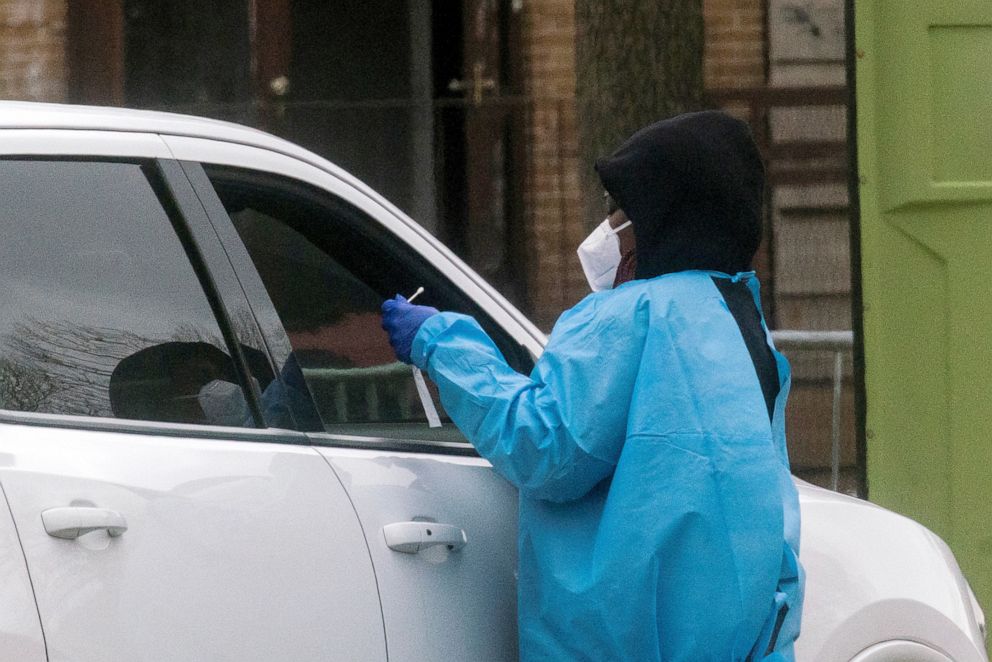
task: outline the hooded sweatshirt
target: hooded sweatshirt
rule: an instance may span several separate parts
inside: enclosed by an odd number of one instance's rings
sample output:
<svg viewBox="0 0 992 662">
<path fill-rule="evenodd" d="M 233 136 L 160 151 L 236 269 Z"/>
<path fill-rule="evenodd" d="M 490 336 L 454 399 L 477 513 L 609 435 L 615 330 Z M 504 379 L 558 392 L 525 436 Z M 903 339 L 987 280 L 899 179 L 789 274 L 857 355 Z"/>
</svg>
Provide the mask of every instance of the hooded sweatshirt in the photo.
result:
<svg viewBox="0 0 992 662">
<path fill-rule="evenodd" d="M 745 123 L 718 111 L 701 111 L 657 122 L 635 133 L 613 155 L 597 160 L 596 169 L 605 188 L 632 222 L 637 246 L 636 279 L 646 279 L 669 273 L 694 269 L 718 271 L 730 274 L 749 270 L 752 258 L 761 241 L 764 176 L 762 161 Z"/>
</svg>

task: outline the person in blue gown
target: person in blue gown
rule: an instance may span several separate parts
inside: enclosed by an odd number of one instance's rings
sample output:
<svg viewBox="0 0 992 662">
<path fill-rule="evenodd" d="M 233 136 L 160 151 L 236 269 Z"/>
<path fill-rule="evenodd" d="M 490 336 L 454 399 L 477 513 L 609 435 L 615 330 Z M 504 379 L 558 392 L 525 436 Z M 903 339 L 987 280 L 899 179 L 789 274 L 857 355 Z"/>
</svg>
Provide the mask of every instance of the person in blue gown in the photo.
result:
<svg viewBox="0 0 992 662">
<path fill-rule="evenodd" d="M 750 263 L 762 237 L 763 165 L 746 124 L 721 113 L 707 110 L 657 122 L 632 135 L 614 154 L 597 162 L 596 169 L 613 205 L 609 216 L 578 249 L 581 263 L 594 292 L 561 316 L 530 376 L 513 371 L 473 317 L 410 304 L 400 296 L 383 303 L 383 322 L 398 357 L 423 369 L 437 385 L 446 412 L 494 469 L 520 490 L 518 615 L 521 660 L 730 661 L 791 661 L 802 609 L 803 573 L 799 560 L 799 506 L 789 469 L 784 426 L 790 367 L 773 345 L 761 312 L 758 283 Z"/>
</svg>

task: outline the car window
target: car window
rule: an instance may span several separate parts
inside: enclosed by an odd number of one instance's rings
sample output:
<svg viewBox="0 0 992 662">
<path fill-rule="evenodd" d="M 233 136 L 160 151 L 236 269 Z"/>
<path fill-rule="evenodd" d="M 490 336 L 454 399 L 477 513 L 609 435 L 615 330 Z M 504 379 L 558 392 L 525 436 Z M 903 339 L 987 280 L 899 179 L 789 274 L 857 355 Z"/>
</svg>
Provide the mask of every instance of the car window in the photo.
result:
<svg viewBox="0 0 992 662">
<path fill-rule="evenodd" d="M 399 292 L 409 297 L 419 286 L 426 289 L 417 302 L 473 315 L 488 330 L 512 366 L 526 372 L 532 367 L 530 356 L 443 275 L 366 214 L 340 198 L 297 181 L 266 174 L 220 166 L 204 167 L 263 281 L 292 346 L 293 356 L 287 367 L 294 372 L 316 406 L 322 430 L 345 434 L 412 439 L 463 440 L 441 409 L 442 428 L 428 429 L 428 414 L 418 392 L 410 366 L 397 362 L 381 325 L 380 307 L 383 300 Z M 429 385 L 433 403 L 439 403 L 435 389 Z"/>
<path fill-rule="evenodd" d="M 154 167 L 135 163 L 38 160 L 0 160 L 0 282 L 0 409 L 194 424 L 253 425 L 234 365 L 209 302 L 185 250 Z"/>
</svg>

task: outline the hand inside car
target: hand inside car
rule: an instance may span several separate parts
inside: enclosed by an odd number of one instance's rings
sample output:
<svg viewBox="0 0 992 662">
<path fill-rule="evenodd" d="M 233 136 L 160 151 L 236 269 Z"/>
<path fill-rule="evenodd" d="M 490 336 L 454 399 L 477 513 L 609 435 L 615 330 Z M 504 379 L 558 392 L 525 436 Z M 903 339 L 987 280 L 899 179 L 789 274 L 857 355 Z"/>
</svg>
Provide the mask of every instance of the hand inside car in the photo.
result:
<svg viewBox="0 0 992 662">
<path fill-rule="evenodd" d="M 398 294 L 392 299 L 386 300 L 382 305 L 382 328 L 389 334 L 389 341 L 398 359 L 406 363 L 411 363 L 410 354 L 413 340 L 424 321 L 439 312 L 436 308 L 412 304 L 402 295 Z"/>
</svg>

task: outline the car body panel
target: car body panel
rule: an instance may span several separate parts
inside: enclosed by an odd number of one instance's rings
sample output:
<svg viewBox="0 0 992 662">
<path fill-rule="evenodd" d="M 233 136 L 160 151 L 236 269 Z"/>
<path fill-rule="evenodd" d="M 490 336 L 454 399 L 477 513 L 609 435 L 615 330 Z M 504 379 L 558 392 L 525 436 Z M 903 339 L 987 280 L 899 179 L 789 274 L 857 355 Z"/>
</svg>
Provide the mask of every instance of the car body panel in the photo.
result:
<svg viewBox="0 0 992 662">
<path fill-rule="evenodd" d="M 922 644 L 910 641 L 903 641 L 893 640 L 876 645 L 858 654 L 851 662 L 955 662 L 942 653 Z"/>
<path fill-rule="evenodd" d="M 378 578 L 391 662 L 415 662 L 426 659 L 511 661 L 517 659 L 516 596 L 516 490 L 494 473 L 488 463 L 478 458 L 324 447 L 319 450 L 328 459 L 352 498 L 366 534 Z M 403 553 L 387 547 L 382 528 L 390 524 L 410 521 L 430 521 L 454 526 L 464 531 L 468 543 L 452 552 L 440 545 L 413 553 Z"/>
<path fill-rule="evenodd" d="M 367 548 L 349 500 L 324 460 L 309 446 L 190 439 L 0 424 L 5 459 L 0 475 L 24 547 L 47 640 L 49 659 L 78 661 L 131 660 L 267 660 L 386 659 L 378 596 Z M 71 541 L 48 536 L 40 514 L 51 507 L 106 507 L 123 515 L 128 530 L 115 539 L 98 530 Z"/>
<path fill-rule="evenodd" d="M 807 571 L 806 601 L 802 634 L 797 643 L 797 659 L 824 662 L 846 662 L 866 648 L 890 639 L 902 639 L 931 645 L 958 662 L 986 661 L 983 638 L 967 584 L 944 541 L 917 523 L 867 502 L 797 481 L 803 517 L 801 559 Z"/>
<path fill-rule="evenodd" d="M 46 658 L 44 639 L 28 571 L 13 519 L 8 508 L 6 499 L 0 491 L 0 606 L 0 659 L 27 662 L 44 662 Z M 0 454 L 0 467 L 12 462 L 12 456 L 4 449 Z"/>
</svg>

